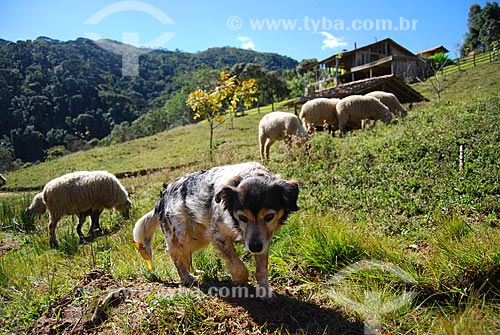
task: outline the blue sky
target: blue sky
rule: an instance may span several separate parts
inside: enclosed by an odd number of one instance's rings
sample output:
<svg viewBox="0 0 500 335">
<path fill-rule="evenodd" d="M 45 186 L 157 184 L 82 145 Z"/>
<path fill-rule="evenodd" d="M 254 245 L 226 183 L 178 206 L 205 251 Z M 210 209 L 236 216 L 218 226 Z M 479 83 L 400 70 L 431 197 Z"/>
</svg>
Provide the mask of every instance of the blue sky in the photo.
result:
<svg viewBox="0 0 500 335">
<path fill-rule="evenodd" d="M 128 1 L 90 0 L 82 1 L 60 0 L 2 0 L 0 6 L 0 38 L 12 41 L 31 39 L 44 36 L 65 41 L 80 37 L 97 38 L 107 38 L 141 46 L 160 47 L 165 49 L 192 52 L 202 51 L 210 47 L 230 46 L 248 48 L 263 52 L 274 52 L 300 60 L 310 58 L 323 59 L 344 49 L 352 50 L 355 42 L 358 47 L 389 37 L 415 53 L 442 44 L 450 51 L 450 56 L 455 57 L 456 44 L 461 42 L 466 31 L 467 15 L 471 4 L 477 3 L 484 7 L 485 1 L 433 1 L 429 0 L 409 1 L 361 1 L 312 0 L 296 2 L 266 0 L 240 1 L 160 0 Z"/>
</svg>

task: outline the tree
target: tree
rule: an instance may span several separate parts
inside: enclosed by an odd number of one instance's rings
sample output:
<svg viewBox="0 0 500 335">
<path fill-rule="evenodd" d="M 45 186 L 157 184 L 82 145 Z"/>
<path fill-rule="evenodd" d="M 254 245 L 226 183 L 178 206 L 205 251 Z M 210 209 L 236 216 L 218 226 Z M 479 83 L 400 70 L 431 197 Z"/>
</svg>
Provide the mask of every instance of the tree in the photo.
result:
<svg viewBox="0 0 500 335">
<path fill-rule="evenodd" d="M 10 142 L 6 137 L 0 141 L 0 173 L 4 173 L 15 170 L 19 168 L 21 164 L 20 160 L 15 160 L 14 151 L 11 145 L 10 146 Z"/>
<path fill-rule="evenodd" d="M 24 161 L 29 161 L 34 162 L 43 160 L 44 156 L 44 152 L 42 151 L 46 149 L 46 145 L 45 136 L 40 132 L 35 130 L 34 126 L 27 126 L 24 130 L 19 128 L 12 130 L 10 139 L 12 144 L 15 151 L 16 157 Z"/>
<path fill-rule="evenodd" d="M 308 78 L 306 74 L 302 74 L 298 73 L 297 74 L 286 81 L 287 88 L 289 89 L 291 98 L 296 98 L 300 97 L 304 95 L 305 89 L 308 84 Z"/>
<path fill-rule="evenodd" d="M 225 103 L 229 103 L 229 111 L 235 111 L 239 103 L 248 105 L 252 101 L 256 101 L 254 96 L 258 91 L 255 84 L 255 80 L 249 79 L 242 85 L 235 76 L 230 76 L 228 72 L 222 71 L 220 74 L 220 80 L 213 89 L 198 89 L 190 93 L 186 102 L 191 108 L 194 114 L 194 119 L 206 119 L 209 124 L 210 130 L 210 139 L 209 146 L 211 157 L 214 146 L 213 143 L 213 133 L 215 128 L 225 122 L 225 118 L 222 109 Z"/>
<path fill-rule="evenodd" d="M 0 40 L 0 139 L 14 131 L 13 156 L 35 162 L 45 157 L 44 151 L 53 146 L 62 145 L 74 149 L 85 147 L 91 141 L 101 140 L 110 135 L 113 128 L 118 127 L 113 135 L 102 143 L 116 142 L 112 137 L 119 141 L 140 137 L 178 125 L 192 122 L 193 113 L 185 103 L 189 92 L 208 84 L 214 87 L 222 69 L 229 69 L 238 62 L 256 65 L 247 67 L 246 71 L 265 69 L 262 74 L 272 70 L 281 73 L 285 70 L 296 67 L 297 62 L 289 57 L 233 48 L 213 48 L 205 52 L 191 53 L 176 51 L 158 50 L 142 55 L 139 60 L 139 77 L 122 76 L 122 57 L 100 47 L 92 41 L 82 38 L 73 41 L 63 42 L 44 37 L 31 41 L 12 42 Z M 38 146 L 27 144 L 21 137 L 27 127 L 32 127 L 33 132 L 26 133 L 40 142 Z M 248 73 L 246 78 L 237 77 L 241 81 L 255 77 L 263 92 L 267 93 L 258 76 Z M 228 102 L 222 108 L 228 112 Z M 39 133 L 45 138 L 40 140 Z"/>
<path fill-rule="evenodd" d="M 283 99 L 289 97 L 289 91 L 286 85 L 285 77 L 277 71 L 270 71 L 258 64 L 252 63 L 236 63 L 231 69 L 230 73 L 236 76 L 241 81 L 251 78 L 255 79 L 256 83 L 259 88 L 259 102 L 262 104 L 273 104 L 278 99 Z"/>
<path fill-rule="evenodd" d="M 433 82 L 431 78 L 429 81 L 438 95 L 438 100 L 440 100 L 441 94 L 442 89 L 441 84 L 443 74 L 442 69 L 451 62 L 450 58 L 441 52 L 427 58 L 431 67 L 433 71 L 434 75 L 435 82 Z M 441 71 L 441 77 L 439 74 Z"/>
<path fill-rule="evenodd" d="M 481 43 L 485 47 L 489 47 L 492 43 L 500 38 L 500 8 L 497 2 L 489 3 L 488 1 L 485 6 L 481 12 L 481 19 L 482 23 L 481 28 L 479 32 L 479 39 Z"/>
<path fill-rule="evenodd" d="M 463 56 L 467 55 L 469 52 L 481 47 L 487 47 L 491 45 L 491 43 L 500 39 L 500 8 L 497 2 L 486 2 L 485 6 L 482 9 L 479 4 L 474 4 L 470 7 L 469 11 L 467 24 L 468 28 L 468 32 L 465 37 L 461 50 Z"/>
<path fill-rule="evenodd" d="M 242 107 L 244 111 L 252 106 L 256 102 L 259 100 L 256 96 L 259 92 L 259 88 L 255 79 L 253 78 L 242 81 L 240 85 L 235 87 L 232 97 L 230 101 L 230 107 L 229 111 L 231 115 L 231 125 L 233 128 L 233 117 Z"/>
<path fill-rule="evenodd" d="M 296 69 L 299 74 L 305 74 L 311 70 L 315 70 L 318 62 L 316 58 L 311 58 L 313 59 L 304 59 L 297 65 Z"/>
</svg>

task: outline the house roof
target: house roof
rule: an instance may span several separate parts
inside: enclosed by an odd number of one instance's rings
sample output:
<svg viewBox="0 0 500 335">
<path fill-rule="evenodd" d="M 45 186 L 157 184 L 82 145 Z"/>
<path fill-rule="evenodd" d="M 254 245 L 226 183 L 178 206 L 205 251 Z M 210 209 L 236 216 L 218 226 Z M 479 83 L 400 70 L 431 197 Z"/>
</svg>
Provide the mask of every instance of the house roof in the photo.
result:
<svg viewBox="0 0 500 335">
<path fill-rule="evenodd" d="M 360 80 L 343 84 L 338 86 L 315 92 L 309 95 L 293 100 L 286 104 L 288 106 L 294 106 L 302 104 L 310 100 L 321 97 L 326 98 L 342 98 L 351 95 L 368 93 L 372 91 L 381 90 L 395 94 L 401 103 L 408 103 L 412 102 L 429 101 L 425 97 L 411 87 L 406 84 L 400 79 L 393 74 Z"/>
<path fill-rule="evenodd" d="M 444 53 L 448 53 L 449 51 L 444 46 L 440 45 L 426 50 L 421 51 L 416 54 L 417 56 L 421 56 L 427 54 L 432 54 L 440 52 Z"/>
<path fill-rule="evenodd" d="M 337 56 L 342 55 L 343 58 L 361 50 L 368 49 L 373 46 L 378 44 L 387 43 L 385 42 L 391 43 L 399 48 L 405 53 L 406 53 L 410 56 L 416 57 L 417 56 L 410 51 L 394 41 L 390 38 L 386 38 L 386 39 L 381 40 L 374 43 L 357 48 L 352 50 L 337 54 L 331 56 L 321 61 L 318 61 L 316 65 L 319 64 L 329 63 L 334 61 Z"/>
</svg>

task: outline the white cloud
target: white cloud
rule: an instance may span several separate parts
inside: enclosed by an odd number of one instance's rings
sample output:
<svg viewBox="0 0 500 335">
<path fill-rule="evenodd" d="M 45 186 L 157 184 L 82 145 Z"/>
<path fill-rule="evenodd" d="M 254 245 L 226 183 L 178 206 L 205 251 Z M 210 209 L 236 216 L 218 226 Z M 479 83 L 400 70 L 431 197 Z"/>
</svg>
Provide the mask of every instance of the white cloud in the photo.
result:
<svg viewBox="0 0 500 335">
<path fill-rule="evenodd" d="M 255 45 L 251 38 L 246 36 L 240 36 L 236 39 L 241 42 L 242 42 L 241 47 L 241 48 L 246 49 L 254 50 L 255 49 Z"/>
<path fill-rule="evenodd" d="M 323 50 L 326 49 L 332 49 L 337 48 L 344 47 L 348 45 L 347 43 L 343 41 L 343 36 L 342 38 L 338 38 L 327 32 L 324 31 L 319 33 L 326 37 L 323 41 L 323 45 L 321 49 Z"/>
</svg>

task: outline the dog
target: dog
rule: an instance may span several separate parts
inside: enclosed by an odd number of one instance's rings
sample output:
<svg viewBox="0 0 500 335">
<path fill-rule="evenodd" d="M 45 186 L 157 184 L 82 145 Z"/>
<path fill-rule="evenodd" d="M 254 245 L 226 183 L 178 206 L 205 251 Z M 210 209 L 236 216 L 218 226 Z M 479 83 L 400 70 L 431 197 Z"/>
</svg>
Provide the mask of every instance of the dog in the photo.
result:
<svg viewBox="0 0 500 335">
<path fill-rule="evenodd" d="M 268 280 L 268 256 L 271 240 L 274 234 L 287 219 L 289 214 L 299 210 L 297 204 L 299 188 L 296 180 L 284 180 L 279 174 L 271 174 L 267 168 L 256 162 L 250 162 L 233 165 L 222 166 L 187 174 L 176 179 L 165 188 L 155 208 L 138 220 L 133 230 L 134 244 L 146 261 L 151 263 L 151 241 L 155 230 L 159 225 L 165 237 L 168 251 L 177 269 L 180 279 L 184 285 L 190 286 L 197 282 L 197 278 L 191 274 L 192 264 L 192 253 L 207 246 L 210 242 L 225 261 L 235 284 L 243 285 L 248 282 L 249 272 L 235 251 L 234 242 L 244 242 L 246 249 L 254 255 L 256 266 L 256 278 L 259 297 L 266 298 L 273 296 Z"/>
</svg>

